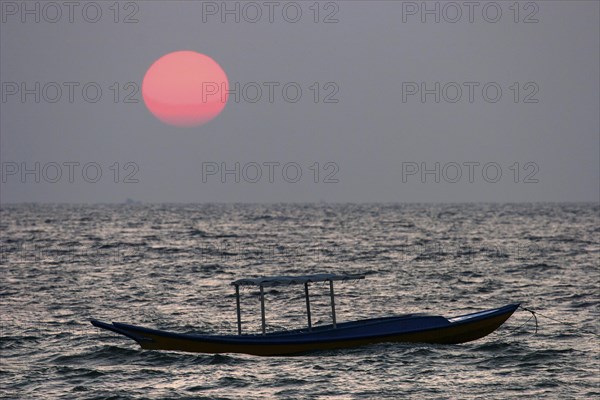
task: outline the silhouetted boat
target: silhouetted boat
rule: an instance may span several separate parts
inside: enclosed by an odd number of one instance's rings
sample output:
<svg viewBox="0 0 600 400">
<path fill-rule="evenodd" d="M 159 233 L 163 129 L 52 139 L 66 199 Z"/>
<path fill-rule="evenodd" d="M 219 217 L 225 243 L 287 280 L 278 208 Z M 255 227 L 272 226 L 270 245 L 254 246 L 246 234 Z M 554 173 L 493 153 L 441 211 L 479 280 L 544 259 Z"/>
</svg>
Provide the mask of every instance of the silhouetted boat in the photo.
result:
<svg viewBox="0 0 600 400">
<path fill-rule="evenodd" d="M 513 304 L 502 307 L 450 318 L 423 314 L 410 314 L 340 323 L 336 322 L 333 282 L 362 279 L 366 276 L 358 274 L 348 275 L 318 274 L 303 276 L 281 276 L 250 279 L 241 279 L 233 282 L 236 292 L 238 335 L 216 335 L 175 333 L 115 322 L 111 324 L 95 320 L 90 321 L 94 326 L 118 333 L 136 341 L 143 349 L 183 351 L 205 353 L 242 353 L 265 356 L 289 355 L 313 351 L 348 348 L 377 343 L 392 342 L 454 344 L 472 341 L 483 337 L 494 331 L 508 319 L 520 305 Z M 307 328 L 269 333 L 266 332 L 264 300 L 264 287 L 303 284 L 305 292 L 308 323 Z M 262 334 L 242 334 L 242 327 L 239 290 L 239 286 L 256 286 L 260 287 Z M 329 281 L 333 324 L 312 327 L 308 283 Z"/>
</svg>

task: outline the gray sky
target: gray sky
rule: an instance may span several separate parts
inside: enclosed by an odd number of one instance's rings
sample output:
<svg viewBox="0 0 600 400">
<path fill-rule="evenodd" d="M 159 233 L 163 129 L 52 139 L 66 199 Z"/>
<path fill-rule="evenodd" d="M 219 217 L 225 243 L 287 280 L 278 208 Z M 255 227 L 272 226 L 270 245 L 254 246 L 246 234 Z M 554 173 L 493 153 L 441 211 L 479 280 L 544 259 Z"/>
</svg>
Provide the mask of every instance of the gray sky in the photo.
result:
<svg viewBox="0 0 600 400">
<path fill-rule="evenodd" d="M 221 21 L 222 2 L 166 1 L 122 2 L 117 16 L 111 2 L 78 2 L 69 23 L 69 8 L 59 1 L 33 15 L 22 12 L 36 7 L 33 1 L 3 2 L 0 29 L 0 78 L 2 85 L 0 154 L 2 165 L 1 202 L 122 202 L 129 198 L 146 202 L 453 202 L 598 201 L 600 189 L 600 61 L 600 3 L 595 1 L 555 1 L 521 2 L 517 12 L 512 2 L 474 2 L 472 10 L 462 2 L 427 2 L 428 10 L 439 9 L 439 23 L 435 14 L 423 13 L 422 2 L 362 1 L 321 2 L 317 16 L 312 2 L 278 2 L 269 21 L 269 6 L 266 2 L 239 3 L 239 24 L 230 13 Z M 176 50 L 194 50 L 214 58 L 228 74 L 230 85 L 256 83 L 264 88 L 262 99 L 252 104 L 250 95 L 230 100 L 222 114 L 204 126 L 183 129 L 162 124 L 146 108 L 139 92 L 132 96 L 138 103 L 124 103 L 125 96 L 140 85 L 146 71 L 157 58 Z M 288 82 L 303 90 L 296 104 L 286 100 L 281 89 Z M 278 82 L 271 104 L 265 82 Z M 65 82 L 77 82 L 72 103 Z M 102 97 L 93 104 L 94 87 L 101 87 Z M 298 5 L 303 12 L 298 22 L 291 23 Z M 263 12 L 259 21 L 249 23 L 258 8 Z M 53 104 L 57 85 L 62 86 L 62 96 Z M 39 103 L 35 103 L 35 83 L 40 82 Z M 238 162 L 239 171 L 221 176 L 222 167 L 235 171 Z M 97 23 L 89 22 L 98 10 L 103 12 Z M 137 23 L 122 22 L 130 13 Z M 23 98 L 22 88 L 34 90 Z M 120 87 L 116 103 L 114 82 Z M 81 90 L 88 84 L 87 101 Z M 430 90 L 423 100 L 421 89 Z"/>
</svg>

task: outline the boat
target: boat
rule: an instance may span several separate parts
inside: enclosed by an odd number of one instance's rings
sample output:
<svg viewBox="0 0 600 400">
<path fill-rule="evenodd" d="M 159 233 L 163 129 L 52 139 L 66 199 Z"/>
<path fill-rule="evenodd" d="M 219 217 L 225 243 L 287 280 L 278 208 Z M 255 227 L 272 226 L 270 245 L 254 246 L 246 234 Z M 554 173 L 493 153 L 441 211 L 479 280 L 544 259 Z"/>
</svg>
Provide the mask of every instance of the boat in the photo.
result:
<svg viewBox="0 0 600 400">
<path fill-rule="evenodd" d="M 242 353 L 260 356 L 285 356 L 317 351 L 351 348 L 380 343 L 397 342 L 406 343 L 457 344 L 479 339 L 494 331 L 499 327 L 516 311 L 520 304 L 511 304 L 498 308 L 447 318 L 441 316 L 425 314 L 408 314 L 375 318 L 340 323 L 336 322 L 334 282 L 365 279 L 365 274 L 316 274 L 300 276 L 278 276 L 240 279 L 230 283 L 235 287 L 237 318 L 237 335 L 217 335 L 194 333 L 176 333 L 116 322 L 107 323 L 96 320 L 91 320 L 92 325 L 124 336 L 137 342 L 142 349 L 179 351 L 216 354 L 225 353 Z M 307 326 L 305 328 L 274 332 L 266 332 L 265 303 L 265 288 L 303 284 L 306 303 Z M 240 287 L 258 287 L 260 291 L 262 329 L 260 333 L 243 333 L 240 300 Z M 329 282 L 332 324 L 313 326 L 311 318 L 309 283 Z"/>
</svg>

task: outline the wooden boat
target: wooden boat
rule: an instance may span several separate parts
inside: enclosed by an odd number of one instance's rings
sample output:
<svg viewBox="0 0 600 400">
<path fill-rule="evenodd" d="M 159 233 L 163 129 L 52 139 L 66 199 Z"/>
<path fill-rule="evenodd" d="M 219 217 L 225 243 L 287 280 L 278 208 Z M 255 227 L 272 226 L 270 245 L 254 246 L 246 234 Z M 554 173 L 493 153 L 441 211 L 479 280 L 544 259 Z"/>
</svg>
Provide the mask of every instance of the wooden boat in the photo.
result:
<svg viewBox="0 0 600 400">
<path fill-rule="evenodd" d="M 336 320 L 333 282 L 364 279 L 365 275 L 359 274 L 346 275 L 319 274 L 303 276 L 281 276 L 250 279 L 242 279 L 232 282 L 236 292 L 237 320 L 238 335 L 181 334 L 114 322 L 110 324 L 95 320 L 90 321 L 94 326 L 120 334 L 136 341 L 143 349 L 183 351 L 205 353 L 242 353 L 265 356 L 289 355 L 314 351 L 348 348 L 378 343 L 392 342 L 454 344 L 472 341 L 483 337 L 494 331 L 510 317 L 519 306 L 519 303 L 450 318 L 424 314 L 409 314 L 339 323 Z M 264 287 L 303 284 L 305 293 L 308 324 L 307 328 L 285 331 L 266 333 Z M 258 286 L 260 290 L 262 329 L 260 334 L 243 334 L 240 304 L 240 286 Z M 309 282 L 329 282 L 333 324 L 316 327 L 312 325 L 309 294 Z"/>
</svg>

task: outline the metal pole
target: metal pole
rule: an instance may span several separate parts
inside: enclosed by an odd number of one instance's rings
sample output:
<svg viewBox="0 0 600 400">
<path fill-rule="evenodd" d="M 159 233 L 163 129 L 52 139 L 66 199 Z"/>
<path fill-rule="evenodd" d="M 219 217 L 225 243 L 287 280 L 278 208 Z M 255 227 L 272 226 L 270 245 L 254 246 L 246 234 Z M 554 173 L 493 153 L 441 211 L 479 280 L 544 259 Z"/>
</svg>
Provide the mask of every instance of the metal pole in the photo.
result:
<svg viewBox="0 0 600 400">
<path fill-rule="evenodd" d="M 335 306 L 334 293 L 333 282 L 334 281 L 330 280 L 330 290 L 331 304 L 332 312 L 333 328 L 336 328 L 336 319 Z"/>
<path fill-rule="evenodd" d="M 306 306 L 307 312 L 308 326 L 310 332 L 312 330 L 311 317 L 310 302 L 309 298 L 309 294 L 308 283 L 306 283 L 304 284 L 305 288 L 305 292 Z"/>
<path fill-rule="evenodd" d="M 240 300 L 239 285 L 235 285 L 236 299 L 237 317 L 238 335 L 242 335 L 241 320 L 241 315 Z"/>
<path fill-rule="evenodd" d="M 262 284 L 260 287 L 261 312 L 262 326 L 262 334 L 264 335 L 266 332 L 265 310 L 264 299 L 264 290 Z"/>
</svg>

